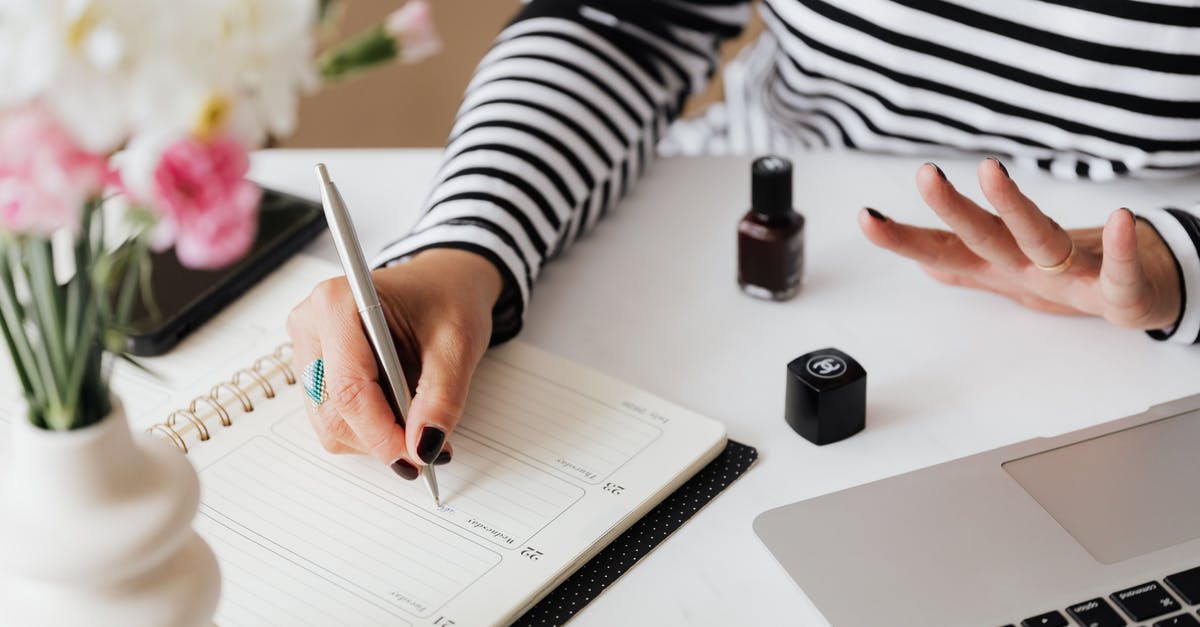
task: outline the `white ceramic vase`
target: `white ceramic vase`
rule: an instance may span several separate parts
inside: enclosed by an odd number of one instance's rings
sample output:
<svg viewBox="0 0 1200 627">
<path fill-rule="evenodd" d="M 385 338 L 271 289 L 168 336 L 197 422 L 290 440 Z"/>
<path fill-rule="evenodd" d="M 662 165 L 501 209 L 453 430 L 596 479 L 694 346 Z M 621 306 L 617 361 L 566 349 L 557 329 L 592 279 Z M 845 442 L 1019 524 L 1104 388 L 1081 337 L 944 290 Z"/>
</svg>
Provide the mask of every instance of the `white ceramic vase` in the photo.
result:
<svg viewBox="0 0 1200 627">
<path fill-rule="evenodd" d="M 66 433 L 40 429 L 23 420 L 15 420 L 9 464 L 0 469 L 0 624 L 19 627 L 106 626 L 135 627 L 197 627 L 211 625 L 220 590 L 219 570 L 212 551 L 190 525 L 199 505 L 199 481 L 188 460 L 167 444 L 143 434 L 132 435 L 120 401 L 114 400 L 112 413 L 96 425 Z"/>
</svg>

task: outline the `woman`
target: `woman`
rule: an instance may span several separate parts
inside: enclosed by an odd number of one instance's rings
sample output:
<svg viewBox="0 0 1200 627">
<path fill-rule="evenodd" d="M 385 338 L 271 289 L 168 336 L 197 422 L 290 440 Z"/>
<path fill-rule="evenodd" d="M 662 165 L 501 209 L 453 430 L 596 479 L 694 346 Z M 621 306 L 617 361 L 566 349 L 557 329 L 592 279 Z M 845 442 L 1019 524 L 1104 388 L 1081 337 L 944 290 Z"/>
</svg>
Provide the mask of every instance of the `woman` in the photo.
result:
<svg viewBox="0 0 1200 627">
<path fill-rule="evenodd" d="M 411 234 L 385 249 L 374 277 L 398 345 L 420 377 L 406 432 L 394 424 L 345 281 L 324 282 L 293 312 L 288 325 L 299 366 L 323 357 L 331 398 L 310 412 L 315 428 L 329 451 L 370 453 L 410 480 L 420 465 L 450 460 L 444 443 L 461 415 L 471 374 L 488 345 L 516 335 L 530 291 L 544 263 L 588 231 L 648 167 L 656 144 L 687 98 L 714 72 L 719 42 L 738 33 L 749 16 L 751 2 L 739 0 L 532 0 L 503 32 L 471 81 L 424 216 Z M 760 7 L 768 29 L 756 49 L 769 51 L 769 61 L 749 83 L 750 100 L 769 115 L 768 139 L 777 145 L 850 148 L 906 154 L 985 153 L 1065 177 L 1105 179 L 1121 176 L 1152 177 L 1200 173 L 1200 7 L 1125 0 L 767 0 Z M 998 292 L 1041 311 L 1102 316 L 1114 324 L 1147 330 L 1157 339 L 1200 341 L 1200 210 L 1142 208 L 1139 218 L 1121 208 L 1100 228 L 1064 231 L 1021 192 L 999 160 L 984 159 L 978 181 L 994 213 L 961 195 L 935 164 L 920 167 L 916 182 L 922 197 L 952 230 L 940 231 L 900 224 L 873 210 L 860 211 L 857 221 L 870 241 L 916 261 L 939 281 Z"/>
</svg>

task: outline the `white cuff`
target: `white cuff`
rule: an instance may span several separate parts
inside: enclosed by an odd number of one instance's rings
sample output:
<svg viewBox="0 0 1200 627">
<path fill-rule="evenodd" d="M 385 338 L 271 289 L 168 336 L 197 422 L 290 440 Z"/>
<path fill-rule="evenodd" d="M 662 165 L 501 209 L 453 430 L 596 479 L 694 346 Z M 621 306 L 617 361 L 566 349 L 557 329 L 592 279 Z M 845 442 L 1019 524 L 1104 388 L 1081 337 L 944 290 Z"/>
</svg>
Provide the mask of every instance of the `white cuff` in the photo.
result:
<svg viewBox="0 0 1200 627">
<path fill-rule="evenodd" d="M 1200 207 L 1191 212 L 1175 209 L 1156 209 L 1138 214 L 1154 227 L 1170 249 L 1178 265 L 1182 290 L 1181 299 L 1182 311 L 1179 319 L 1172 328 L 1151 332 L 1151 336 L 1160 339 L 1189 344 L 1200 342 L 1200 216 Z"/>
</svg>

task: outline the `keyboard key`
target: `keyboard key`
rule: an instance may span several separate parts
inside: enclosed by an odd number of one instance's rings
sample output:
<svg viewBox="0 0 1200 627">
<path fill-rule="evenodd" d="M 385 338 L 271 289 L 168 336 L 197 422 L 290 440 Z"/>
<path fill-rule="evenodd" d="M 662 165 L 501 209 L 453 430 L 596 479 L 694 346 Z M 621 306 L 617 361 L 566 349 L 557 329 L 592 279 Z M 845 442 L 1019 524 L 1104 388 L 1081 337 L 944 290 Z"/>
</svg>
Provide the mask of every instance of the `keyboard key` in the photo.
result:
<svg viewBox="0 0 1200 627">
<path fill-rule="evenodd" d="M 1169 576 L 1165 578 L 1167 584 L 1184 599 L 1185 602 L 1191 605 L 1200 605 L 1200 566 L 1186 571 Z"/>
<path fill-rule="evenodd" d="M 1021 622 L 1022 627 L 1068 627 L 1068 621 L 1059 611 L 1052 611 L 1033 617 L 1025 619 Z"/>
<path fill-rule="evenodd" d="M 1159 621 L 1153 624 L 1153 627 L 1200 627 L 1200 620 L 1189 614 L 1182 614 Z"/>
<path fill-rule="evenodd" d="M 1155 618 L 1180 610 L 1180 604 L 1157 582 L 1153 581 L 1118 592 L 1111 595 L 1112 600 L 1134 620 L 1140 622 Z"/>
<path fill-rule="evenodd" d="M 1068 614 L 1078 623 L 1084 627 L 1122 627 L 1128 624 L 1103 598 L 1096 598 L 1067 608 Z"/>
</svg>

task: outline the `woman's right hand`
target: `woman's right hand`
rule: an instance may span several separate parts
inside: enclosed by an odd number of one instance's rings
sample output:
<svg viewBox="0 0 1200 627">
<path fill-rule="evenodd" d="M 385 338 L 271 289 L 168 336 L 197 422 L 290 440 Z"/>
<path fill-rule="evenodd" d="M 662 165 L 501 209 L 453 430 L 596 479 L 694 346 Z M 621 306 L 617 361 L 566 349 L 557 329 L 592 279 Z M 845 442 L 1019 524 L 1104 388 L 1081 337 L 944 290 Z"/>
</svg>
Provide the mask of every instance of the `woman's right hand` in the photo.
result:
<svg viewBox="0 0 1200 627">
<path fill-rule="evenodd" d="M 293 368 L 297 373 L 318 357 L 323 359 L 327 400 L 309 408 L 308 416 L 324 448 L 331 453 L 366 453 L 388 464 L 405 479 L 416 479 L 419 465 L 449 462 L 450 450 L 445 444 L 462 414 L 471 377 L 489 344 L 492 322 L 491 314 L 502 287 L 501 275 L 488 260 L 471 252 L 449 249 L 432 249 L 420 253 L 406 262 L 371 273 L 408 382 L 417 382 L 405 429 L 398 425 L 378 381 L 379 371 L 346 279 L 342 277 L 322 282 L 290 314 L 286 327 L 294 345 Z"/>
</svg>

